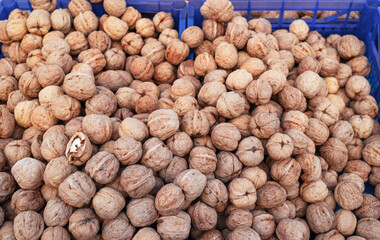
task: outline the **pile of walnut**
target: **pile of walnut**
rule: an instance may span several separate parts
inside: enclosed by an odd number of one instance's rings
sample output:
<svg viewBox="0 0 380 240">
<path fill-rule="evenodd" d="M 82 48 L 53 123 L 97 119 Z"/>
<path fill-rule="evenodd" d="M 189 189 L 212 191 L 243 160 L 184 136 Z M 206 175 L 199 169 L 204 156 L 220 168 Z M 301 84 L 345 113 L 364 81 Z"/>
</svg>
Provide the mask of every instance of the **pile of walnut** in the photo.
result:
<svg viewBox="0 0 380 240">
<path fill-rule="evenodd" d="M 351 35 L 341 36 L 334 34 L 326 38 L 309 28 L 303 20 L 295 20 L 289 28 L 273 31 L 270 22 L 262 18 L 248 21 L 235 13 L 232 4 L 226 0 L 207 0 L 200 10 L 205 19 L 202 29 L 196 26 L 185 29 L 180 38 L 170 14 L 159 11 L 152 19 L 144 18 L 134 7 L 127 7 L 124 0 L 103 0 L 107 15 L 97 18 L 86 0 L 72 0 L 67 9 L 55 9 L 54 2 L 33 0 L 34 11 L 30 13 L 16 9 L 9 16 L 8 20 L 0 21 L 0 40 L 5 58 L 0 60 L 0 151 L 0 239 L 34 240 L 99 239 L 109 240 L 146 239 L 181 240 L 187 238 L 203 240 L 254 240 L 258 239 L 305 240 L 316 234 L 319 240 L 335 239 L 364 240 L 380 239 L 380 125 L 373 119 L 379 113 L 376 101 L 370 94 L 371 86 L 365 77 L 371 72 L 363 42 Z M 375 195 L 363 193 L 367 181 L 376 187 Z M 192 47 L 195 53 L 195 60 L 186 60 Z"/>
</svg>

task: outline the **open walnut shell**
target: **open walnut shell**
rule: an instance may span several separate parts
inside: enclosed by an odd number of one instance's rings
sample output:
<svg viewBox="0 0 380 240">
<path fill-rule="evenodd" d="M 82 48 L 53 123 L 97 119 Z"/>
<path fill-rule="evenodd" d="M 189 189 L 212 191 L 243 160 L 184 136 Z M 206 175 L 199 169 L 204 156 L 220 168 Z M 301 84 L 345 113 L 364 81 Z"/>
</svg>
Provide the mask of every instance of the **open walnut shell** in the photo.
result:
<svg viewBox="0 0 380 240">
<path fill-rule="evenodd" d="M 72 136 L 67 145 L 66 151 L 65 154 L 68 159 L 70 164 L 78 166 L 85 164 L 87 160 L 91 157 L 92 153 L 92 147 L 90 139 L 85 134 L 81 132 L 78 132 Z"/>
</svg>

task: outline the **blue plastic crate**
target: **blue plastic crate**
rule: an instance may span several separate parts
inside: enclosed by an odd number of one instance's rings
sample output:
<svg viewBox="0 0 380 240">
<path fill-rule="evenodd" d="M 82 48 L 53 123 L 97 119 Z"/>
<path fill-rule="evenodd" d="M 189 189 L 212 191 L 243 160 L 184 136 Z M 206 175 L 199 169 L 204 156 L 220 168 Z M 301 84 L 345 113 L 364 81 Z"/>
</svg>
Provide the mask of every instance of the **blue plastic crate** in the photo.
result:
<svg viewBox="0 0 380 240">
<path fill-rule="evenodd" d="M 284 11 L 314 11 L 314 18 L 305 20 L 308 24 L 311 30 L 317 30 L 325 36 L 333 33 L 342 35 L 347 34 L 353 34 L 366 43 L 366 55 L 371 64 L 371 72 L 367 77 L 371 85 L 371 95 L 375 97 L 378 103 L 380 103 L 380 32 L 380 1 L 376 0 L 282 0 L 250 0 L 246 1 L 240 0 L 231 0 L 236 11 L 247 11 L 247 19 L 250 20 L 250 11 L 280 11 L 280 15 L 279 19 L 269 19 L 272 24 L 273 30 L 284 28 L 288 28 L 290 23 L 295 19 L 283 19 Z M 202 26 L 203 17 L 200 12 L 200 8 L 205 0 L 190 0 L 188 8 L 187 23 L 187 27 L 194 26 Z M 316 11 L 339 11 L 341 12 L 325 19 L 316 19 Z M 346 13 L 348 17 L 351 11 L 360 11 L 361 15 L 360 19 L 337 19 Z M 374 194 L 374 187 L 367 182 L 365 192 Z M 189 58 L 195 58 L 192 52 Z M 380 120 L 379 115 L 376 120 Z"/>
<path fill-rule="evenodd" d="M 372 89 L 371 93 L 380 104 L 380 44 L 379 40 L 380 32 L 380 1 L 376 0 L 231 0 L 236 11 L 247 11 L 247 20 L 250 20 L 250 11 L 280 11 L 279 19 L 268 19 L 272 24 L 273 30 L 284 28 L 288 28 L 290 23 L 295 19 L 283 19 L 284 11 L 313 11 L 314 15 L 312 19 L 305 19 L 311 30 L 317 30 L 325 36 L 334 33 L 343 35 L 346 34 L 351 34 L 355 35 L 360 39 L 364 41 L 366 45 L 366 54 L 371 64 L 371 73 L 367 78 L 371 85 Z M 205 0 L 190 0 L 188 6 L 187 23 L 187 27 L 194 26 L 202 26 L 203 17 L 200 12 L 200 8 Z M 316 19 L 317 11 L 339 11 L 339 13 L 324 19 Z M 351 11 L 360 11 L 361 15 L 359 19 L 349 19 L 348 17 Z M 337 19 L 345 14 L 348 15 L 343 19 Z M 193 52 L 191 52 L 189 58 L 194 58 Z M 379 115 L 376 120 L 380 120 Z"/>
</svg>

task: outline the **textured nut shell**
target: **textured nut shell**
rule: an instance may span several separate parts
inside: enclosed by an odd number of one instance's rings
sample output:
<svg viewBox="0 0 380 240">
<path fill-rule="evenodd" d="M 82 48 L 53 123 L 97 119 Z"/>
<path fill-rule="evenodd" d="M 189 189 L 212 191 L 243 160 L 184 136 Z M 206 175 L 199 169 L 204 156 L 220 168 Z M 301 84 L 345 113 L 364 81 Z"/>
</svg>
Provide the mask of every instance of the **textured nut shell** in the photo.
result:
<svg viewBox="0 0 380 240">
<path fill-rule="evenodd" d="M 15 238 L 20 240 L 35 239 L 39 239 L 43 232 L 44 228 L 44 223 L 43 219 L 41 215 L 34 211 L 26 211 L 17 215 L 14 220 L 14 230 Z"/>
<path fill-rule="evenodd" d="M 119 168 L 119 162 L 115 156 L 111 153 L 105 151 L 101 151 L 92 156 L 87 162 L 84 171 L 88 173 L 97 183 L 103 184 L 107 184 L 113 181 L 117 176 L 117 175 Z"/>
<path fill-rule="evenodd" d="M 65 203 L 74 207 L 81 207 L 84 205 L 89 203 L 96 192 L 95 184 L 92 180 L 89 175 L 81 171 L 77 171 L 69 176 L 59 185 L 58 190 L 58 195 Z"/>
<path fill-rule="evenodd" d="M 58 157 L 51 160 L 49 162 L 46 166 L 43 177 L 45 183 L 57 188 L 64 180 L 67 177 L 76 171 L 76 167 L 69 164 L 69 162 L 67 158 L 62 156 L 63 157 Z"/>
<path fill-rule="evenodd" d="M 152 198 L 149 196 L 137 199 L 132 199 L 128 204 L 126 213 L 133 226 L 138 227 L 143 227 L 148 226 L 155 222 L 159 216 L 157 211 L 155 207 L 155 203 L 153 198 Z"/>
<path fill-rule="evenodd" d="M 165 216 L 158 218 L 157 223 L 157 231 L 160 235 L 160 236 L 163 240 L 176 239 L 184 239 L 188 237 L 190 232 L 191 224 L 191 220 L 190 215 L 182 211 L 180 211 L 177 215 L 173 216 Z"/>
<path fill-rule="evenodd" d="M 201 13 L 203 17 L 211 19 L 214 19 L 219 22 L 227 22 L 231 20 L 233 16 L 234 11 L 233 13 L 234 8 L 230 1 L 224 0 L 220 1 L 212 0 L 208 0 L 202 5 L 201 9 Z"/>
<path fill-rule="evenodd" d="M 121 174 L 121 178 L 120 182 L 124 190 L 133 198 L 138 198 L 144 196 L 151 191 L 154 187 L 155 181 L 152 170 L 142 165 L 132 165 L 125 168 Z"/>
<path fill-rule="evenodd" d="M 50 227 L 53 226 L 64 226 L 68 223 L 70 215 L 72 214 L 73 208 L 70 206 L 64 203 L 60 198 L 56 197 L 54 197 L 47 202 L 43 215 L 44 220 L 46 225 Z"/>
<path fill-rule="evenodd" d="M 83 208 L 76 210 L 71 216 L 69 220 L 69 224 L 68 228 L 71 234 L 77 239 L 91 239 L 95 237 L 98 232 L 100 228 L 99 224 L 99 220 L 97 219 L 96 215 L 92 209 L 88 208 Z"/>
<path fill-rule="evenodd" d="M 149 115 L 149 117 L 147 125 L 149 129 L 152 136 L 157 137 L 162 140 L 165 140 L 173 135 L 179 128 L 179 120 L 177 115 L 173 110 L 167 109 L 160 109 L 162 110 L 157 110 L 153 112 Z"/>
<path fill-rule="evenodd" d="M 43 181 L 43 173 L 45 169 L 45 164 L 42 163 L 42 162 L 32 158 L 23 158 L 15 163 L 12 168 L 11 170 L 12 174 L 19 186 L 23 188 L 24 189 L 35 189 L 42 185 Z"/>
<path fill-rule="evenodd" d="M 93 198 L 92 203 L 92 204 L 97 215 L 103 219 L 112 219 L 116 218 L 125 205 L 125 200 L 122 194 L 116 190 L 112 188 L 106 187 L 104 187 L 97 192 Z"/>
</svg>

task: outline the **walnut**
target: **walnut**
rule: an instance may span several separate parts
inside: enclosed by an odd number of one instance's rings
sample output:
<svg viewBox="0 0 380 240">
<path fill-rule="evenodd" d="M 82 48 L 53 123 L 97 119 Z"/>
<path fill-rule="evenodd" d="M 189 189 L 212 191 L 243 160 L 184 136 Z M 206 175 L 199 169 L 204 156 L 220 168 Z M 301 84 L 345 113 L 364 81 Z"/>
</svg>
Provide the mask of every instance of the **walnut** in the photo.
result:
<svg viewBox="0 0 380 240">
<path fill-rule="evenodd" d="M 137 20 L 135 26 L 137 34 L 138 32 L 142 37 L 147 38 L 151 37 L 154 35 L 155 31 L 155 29 L 153 21 L 147 18 L 142 18 Z"/>
<path fill-rule="evenodd" d="M 73 237 L 77 239 L 93 239 L 96 235 L 100 229 L 99 222 L 96 215 L 92 209 L 88 208 L 81 208 L 75 211 L 74 211 L 69 220 L 69 224 L 68 228 Z"/>
<path fill-rule="evenodd" d="M 194 61 L 194 69 L 196 74 L 200 76 L 205 76 L 212 71 L 217 69 L 217 66 L 213 56 L 206 52 L 205 52 L 198 55 L 197 56 Z"/>
<path fill-rule="evenodd" d="M 154 186 L 155 181 L 152 170 L 147 168 L 142 165 L 133 165 L 126 167 L 123 171 L 121 175 L 121 184 L 126 192 L 133 198 L 138 198 L 144 196 L 152 190 Z"/>
<path fill-rule="evenodd" d="M 93 144 L 101 144 L 106 142 L 111 139 L 112 133 L 112 125 L 111 121 L 108 116 L 95 114 L 89 114 L 91 115 L 86 115 L 83 120 L 82 126 L 83 128 L 83 133 L 87 135 Z"/>
<path fill-rule="evenodd" d="M 107 50 L 104 54 L 107 63 L 106 64 L 106 69 L 109 70 L 120 70 L 124 69 L 126 57 L 125 58 L 125 53 L 121 50 L 116 48 L 112 48 L 112 49 Z M 131 77 L 127 72 L 126 76 Z M 114 90 L 118 90 L 116 89 L 111 89 Z"/>
<path fill-rule="evenodd" d="M 184 191 L 186 200 L 191 201 L 195 200 L 196 198 L 200 196 L 203 191 L 204 187 L 205 189 L 207 179 L 205 175 L 202 174 L 199 170 L 195 169 L 188 169 L 178 174 L 174 180 L 174 183 L 180 187 Z"/>
<path fill-rule="evenodd" d="M 272 208 L 268 210 L 270 214 L 272 214 L 274 217 L 276 222 L 280 222 L 283 219 L 291 219 L 295 217 L 296 212 L 295 205 L 290 201 L 288 200 L 283 203 L 283 204 L 276 207 Z"/>
<path fill-rule="evenodd" d="M 58 187 L 64 180 L 67 177 L 76 171 L 76 167 L 69 164 L 68 159 L 65 157 L 58 157 L 49 161 L 49 162 L 46 166 L 43 176 L 43 179 L 45 183 L 50 185 L 54 187 Z"/>
<path fill-rule="evenodd" d="M 72 214 L 73 208 L 65 203 L 58 197 L 54 197 L 48 201 L 45 207 L 43 215 L 44 220 L 47 226 L 51 227 L 54 226 L 64 226 L 68 223 L 70 215 Z"/>
<path fill-rule="evenodd" d="M 361 98 L 356 101 L 352 102 L 352 107 L 356 114 L 365 115 L 367 115 L 371 117 L 371 118 L 375 118 L 378 114 L 378 108 L 377 103 L 374 97 L 368 95 L 366 96 Z"/>
<path fill-rule="evenodd" d="M 46 240 L 54 238 L 57 239 L 65 240 L 69 240 L 70 239 L 70 235 L 68 231 L 64 228 L 59 226 L 54 226 L 56 227 L 49 227 L 45 229 L 41 237 L 41 240 Z"/>
<path fill-rule="evenodd" d="M 142 144 L 134 139 L 129 137 L 123 137 L 118 139 L 115 143 L 114 148 L 114 153 L 115 155 L 122 164 L 126 165 L 130 165 L 134 164 L 138 162 L 142 156 Z"/>
<path fill-rule="evenodd" d="M 119 133 L 120 137 L 131 137 L 138 141 L 141 141 L 147 138 L 149 134 L 149 132 L 148 128 L 143 122 L 139 120 L 134 118 L 129 117 L 125 119 L 124 119 L 119 128 Z"/>
<path fill-rule="evenodd" d="M 27 19 L 29 15 L 30 14 L 26 11 L 19 9 L 15 8 L 17 9 L 15 9 L 9 13 L 8 19 L 10 20 L 17 19 Z"/>
<path fill-rule="evenodd" d="M 18 41 L 22 40 L 22 39 L 28 31 L 26 21 L 27 23 L 26 19 L 14 19 L 6 22 L 6 33 L 11 40 L 14 41 Z M 4 41 L 7 42 L 9 41 Z"/>
<path fill-rule="evenodd" d="M 12 196 L 11 204 L 16 214 L 18 214 L 25 211 L 38 211 L 42 209 L 44 205 L 45 202 L 40 192 L 35 190 L 30 190 L 18 189 Z"/>
<path fill-rule="evenodd" d="M 319 62 L 321 66 L 320 75 L 322 76 L 331 77 L 336 76 L 339 70 L 339 62 L 333 58 L 327 55 L 324 55 L 319 58 Z"/>
<path fill-rule="evenodd" d="M 369 137 L 373 129 L 373 121 L 371 121 L 371 117 L 370 117 L 367 115 L 354 115 L 348 119 L 348 121 L 351 125 L 353 129 L 354 133 L 354 137 L 361 138 L 365 138 Z"/>
<path fill-rule="evenodd" d="M 271 168 L 271 175 L 273 179 L 277 181 L 283 186 L 290 186 L 296 183 L 297 182 L 301 172 L 301 166 L 298 162 L 293 159 L 289 158 L 289 159 L 274 162 Z"/>
<path fill-rule="evenodd" d="M 74 32 L 70 32 L 65 38 L 65 40 L 70 46 L 70 54 L 73 55 L 77 55 L 81 53 L 83 51 L 88 49 L 88 42 L 85 35 L 82 32 L 78 31 L 72 31 Z"/>
<path fill-rule="evenodd" d="M 182 205 L 184 201 L 184 195 L 180 187 L 179 187 L 172 183 L 165 185 L 158 191 L 155 201 L 155 206 L 159 213 L 164 216 L 169 215 L 175 215 L 179 212 Z"/>
<path fill-rule="evenodd" d="M 135 229 L 130 223 L 126 215 L 122 213 L 115 218 L 111 220 L 108 220 L 104 221 L 102 228 L 102 238 L 106 240 L 115 239 L 131 239 L 135 231 Z"/>
<path fill-rule="evenodd" d="M 343 170 L 343 169 L 347 162 L 348 158 L 348 151 L 345 145 L 340 139 L 336 138 L 329 138 L 321 148 L 320 151 L 321 155 L 329 164 L 332 170 L 339 171 Z"/>
<path fill-rule="evenodd" d="M 17 66 L 19 66 L 10 59 L 8 58 L 2 58 L 4 59 L 0 59 L 0 72 L 2 76 L 5 75 L 12 76 L 15 72 Z M 23 66 L 22 64 L 21 66 Z"/>
<path fill-rule="evenodd" d="M 164 31 L 162 30 L 168 29 L 172 29 L 174 26 L 174 20 L 171 14 L 172 13 L 161 12 L 159 12 L 154 15 L 153 20 L 152 18 L 156 31 L 160 33 Z"/>
<path fill-rule="evenodd" d="M 327 98 L 321 98 L 321 102 L 317 104 L 312 116 L 317 119 L 321 121 L 328 126 L 332 125 L 333 124 L 337 121 L 338 121 L 339 115 L 339 111 L 338 107 L 334 104 Z"/>
<path fill-rule="evenodd" d="M 297 162 L 299 163 L 303 173 L 300 176 L 301 179 L 306 182 L 314 181 L 318 180 L 321 176 L 322 170 L 320 159 L 316 156 L 312 154 L 308 153 L 304 153 L 296 157 Z"/>
<path fill-rule="evenodd" d="M 111 182 L 116 179 L 119 168 L 119 162 L 117 158 L 111 153 L 105 151 L 101 151 L 92 156 L 87 162 L 84 171 L 90 175 L 92 179 L 94 179 L 97 183 L 102 184 L 107 184 Z"/>
<path fill-rule="evenodd" d="M 92 32 L 96 30 L 98 27 L 98 19 L 95 14 L 91 11 L 82 11 L 84 12 L 80 12 L 77 16 L 75 16 L 73 23 L 76 30 L 81 32 L 85 35 L 87 36 L 88 35 Z"/>
<path fill-rule="evenodd" d="M 310 56 L 307 56 L 303 58 L 302 59 L 299 63 L 297 70 L 297 73 L 300 75 L 305 72 L 308 71 L 312 71 L 318 74 L 321 70 L 321 65 L 319 61 L 314 58 Z"/>
<path fill-rule="evenodd" d="M 95 184 L 92 180 L 89 175 L 81 171 L 77 171 L 69 176 L 59 185 L 58 190 L 58 196 L 67 204 L 74 207 L 81 207 L 84 205 L 89 203 L 96 192 Z"/>
<path fill-rule="evenodd" d="M 12 43 L 12 40 L 8 34 L 6 28 L 9 21 L 10 20 L 4 20 L 0 21 L 0 30 L 1 28 L 0 42 L 3 43 L 2 48 L 2 50 L 4 57 L 9 57 L 9 54 L 8 55 L 6 50 L 4 53 L 4 49 L 5 51 L 9 45 L 5 45 Z M 6 56 L 7 54 L 8 56 Z M 26 25 L 25 26 L 26 28 Z"/>
<path fill-rule="evenodd" d="M 44 159 L 48 161 L 52 159 L 57 157 L 62 156 L 65 154 L 66 147 L 69 141 L 65 134 L 57 132 L 55 132 L 48 136 L 44 136 L 44 138 L 41 144 L 41 153 Z"/>
<path fill-rule="evenodd" d="M 43 181 L 43 173 L 45 169 L 45 164 L 42 163 L 42 162 L 32 158 L 23 158 L 15 163 L 12 167 L 11 172 L 19 186 L 26 190 L 35 189 L 42 185 Z"/>
<path fill-rule="evenodd" d="M 29 32 L 33 34 L 39 35 L 39 36 L 47 34 L 51 27 L 50 17 L 51 17 L 48 11 L 40 9 L 36 9 L 31 12 L 26 22 L 27 27 Z"/>
<path fill-rule="evenodd" d="M 322 202 L 320 202 L 309 205 L 306 212 L 306 218 L 309 226 L 312 231 L 316 233 L 321 233 L 326 232 L 332 229 L 336 226 L 336 222 L 335 215 L 332 209 L 329 208 L 326 203 Z"/>
<path fill-rule="evenodd" d="M 16 162 L 24 158 L 30 157 L 31 153 L 30 143 L 28 141 L 24 140 L 14 140 L 10 142 L 5 146 L 4 150 L 4 154 L 7 160 L 7 162 L 9 166 L 13 166 Z"/>
<path fill-rule="evenodd" d="M 62 94 L 62 95 L 57 96 L 56 98 L 52 100 L 50 109 L 55 117 L 60 120 L 62 120 L 67 121 L 76 117 L 80 114 L 80 110 L 81 106 L 79 101 L 67 95 Z"/>
<path fill-rule="evenodd" d="M 78 55 L 78 61 L 81 63 L 85 63 L 91 66 L 94 74 L 99 73 L 106 65 L 106 60 L 104 56 L 100 50 L 95 48 L 91 48 L 93 49 L 89 49 L 82 52 Z"/>
<path fill-rule="evenodd" d="M 101 31 L 92 31 L 88 36 L 88 42 L 90 46 L 90 48 L 98 49 L 103 53 L 111 48 L 111 38 L 105 32 Z"/>
<path fill-rule="evenodd" d="M 138 227 L 143 227 L 148 226 L 155 222 L 156 221 L 158 217 L 158 213 L 155 207 L 155 203 L 154 198 L 149 197 L 149 195 L 145 197 L 138 199 L 132 199 L 128 204 L 126 213 L 133 226 Z"/>
<path fill-rule="evenodd" d="M 92 203 L 94 209 L 97 215 L 103 219 L 108 220 L 116 218 L 124 207 L 125 205 L 125 200 L 122 194 L 116 190 L 112 188 L 108 187 L 103 187 L 105 188 L 102 188 L 97 192 L 93 198 Z"/>
<path fill-rule="evenodd" d="M 358 208 L 363 202 L 363 196 L 359 188 L 355 183 L 348 181 L 343 181 L 337 184 L 334 192 L 334 196 L 337 203 L 340 206 L 344 209 L 348 210 L 352 210 Z"/>
<path fill-rule="evenodd" d="M 249 123 L 249 128 L 254 136 L 260 138 L 268 138 L 274 134 L 279 131 L 280 124 L 280 120 L 278 118 L 274 113 L 264 112 L 258 112 L 254 115 L 253 115 Z"/>
<path fill-rule="evenodd" d="M 173 40 L 168 43 L 165 53 L 165 59 L 170 63 L 174 65 L 178 65 L 186 59 L 189 54 L 189 48 L 187 44 L 179 40 Z"/>
<path fill-rule="evenodd" d="M 264 158 L 264 149 L 262 145 L 262 144 L 258 138 L 251 136 L 252 137 L 248 137 L 241 140 L 237 149 L 236 155 L 238 156 L 240 161 L 246 166 L 255 166 L 259 164 Z"/>
<path fill-rule="evenodd" d="M 104 21 L 103 26 L 105 32 L 109 35 L 112 40 L 116 41 L 120 40 L 127 34 L 128 30 L 128 24 L 125 22 L 116 17 L 112 16 L 110 16 Z M 114 0 L 107 0 L 110 1 L 116 1 Z M 125 5 L 125 0 L 124 3 Z"/>
<path fill-rule="evenodd" d="M 137 79 L 142 81 L 146 81 L 152 78 L 154 73 L 154 67 L 152 62 L 149 58 L 145 57 L 138 57 L 132 62 L 131 67 L 131 74 Z"/>
<path fill-rule="evenodd" d="M 279 45 L 279 49 L 282 50 L 286 50 L 290 51 L 296 44 L 299 44 L 299 40 L 295 34 L 288 32 L 278 36 L 277 37 L 274 33 L 273 35 L 277 38 Z M 311 47 L 310 48 L 311 50 Z"/>
<path fill-rule="evenodd" d="M 33 95 L 30 97 L 36 97 L 35 93 L 36 91 L 38 96 L 38 92 L 41 88 L 35 78 L 33 80 L 33 76 L 29 78 L 27 75 L 33 75 L 31 74 L 25 74 L 24 72 L 24 78 L 20 78 L 19 83 L 17 81 L 14 77 L 10 76 L 6 76 L 4 75 L 0 77 L 0 91 L 1 89 L 0 100 L 4 102 L 8 100 L 9 96 L 12 92 L 17 90 L 19 84 L 21 92 L 27 95 L 26 93 L 28 93 L 28 98 L 31 95 Z M 31 85 L 30 89 L 31 88 L 33 87 L 37 88 L 35 90 L 29 89 L 29 85 Z M 37 86 L 35 86 L 34 82 L 37 82 Z M 31 92 L 34 94 L 30 94 L 29 93 Z M 30 73 L 32 72 L 27 72 Z"/>
<path fill-rule="evenodd" d="M 166 167 L 170 162 L 172 158 L 172 153 L 169 149 L 160 139 L 154 137 L 149 139 L 143 144 L 143 153 L 141 161 L 142 164 L 153 169 L 155 171 L 159 171 Z"/>
<path fill-rule="evenodd" d="M 244 226 L 240 226 L 235 229 L 228 235 L 230 237 L 227 239 L 235 240 L 248 237 L 248 239 L 257 240 L 261 239 L 258 233 L 251 228 Z"/>
<path fill-rule="evenodd" d="M 251 32 L 251 38 L 248 40 L 247 45 L 247 52 L 248 52 L 250 56 L 255 57 L 262 59 L 263 58 L 270 52 L 271 46 L 270 40 L 267 38 L 265 34 L 261 33 L 259 33 Z"/>
<path fill-rule="evenodd" d="M 377 220 L 373 218 L 365 218 L 360 220 L 359 220 L 357 225 L 356 232 L 358 235 L 366 239 L 376 239 L 379 233 L 378 227 L 380 226 L 380 222 Z"/>
<path fill-rule="evenodd" d="M 227 182 L 232 179 L 237 177 L 240 173 L 242 168 L 242 163 L 241 163 L 236 155 L 232 153 L 228 152 L 221 152 L 217 154 L 217 158 L 218 158 L 216 169 L 214 173 L 217 178 L 224 182 Z"/>
<path fill-rule="evenodd" d="M 253 209 L 257 199 L 258 201 L 258 193 L 256 193 L 256 191 L 255 187 L 252 182 L 245 178 L 235 178 L 230 182 L 228 186 L 229 198 L 232 204 L 238 208 Z"/>
<path fill-rule="evenodd" d="M 266 148 L 270 157 L 275 160 L 279 161 L 280 160 L 284 160 L 291 156 L 294 147 L 293 145 L 293 141 L 288 135 L 279 133 L 274 133 L 269 139 L 267 145 L 266 143 Z"/>
<path fill-rule="evenodd" d="M 195 26 L 187 28 L 183 33 L 182 32 L 181 39 L 191 48 L 195 48 L 199 46 L 203 40 L 204 39 L 204 35 L 203 31 L 199 27 Z"/>
<path fill-rule="evenodd" d="M 212 208 L 200 201 L 198 201 L 198 202 L 192 205 L 188 208 L 188 212 L 191 217 L 193 226 L 197 229 L 204 231 L 210 230 L 216 226 L 217 220 L 217 214 L 214 208 Z"/>
<path fill-rule="evenodd" d="M 137 20 L 141 19 L 141 13 L 133 7 L 132 6 L 128 6 L 130 7 L 127 7 L 124 13 L 121 17 L 121 19 L 127 23 L 130 29 L 135 29 L 135 27 Z"/>
<path fill-rule="evenodd" d="M 231 20 L 233 16 L 233 12 L 234 8 L 231 2 L 225 0 L 221 1 L 209 0 L 202 5 L 201 9 L 201 13 L 204 18 L 213 19 L 214 19 L 219 22 L 227 22 Z"/>
<path fill-rule="evenodd" d="M 300 41 L 305 40 L 308 35 L 309 31 L 309 28 L 307 24 L 304 20 L 294 20 L 289 26 L 289 32 L 295 34 Z"/>
<path fill-rule="evenodd" d="M 23 240 L 30 239 L 39 239 L 42 234 L 44 230 L 44 222 L 42 216 L 38 213 L 34 211 L 26 211 L 17 215 L 14 220 L 14 237 L 17 239 Z"/>
<path fill-rule="evenodd" d="M 160 236 L 163 240 L 176 239 L 184 239 L 188 237 L 190 233 L 191 224 L 191 220 L 190 215 L 185 212 L 181 211 L 176 215 L 172 216 L 163 216 L 157 219 L 157 231 L 160 235 Z"/>
<path fill-rule="evenodd" d="M 362 46 L 360 40 L 356 37 L 353 35 L 345 35 L 343 36 L 337 40 L 336 47 L 340 56 L 344 59 L 348 59 L 359 56 L 362 50 Z"/>
<path fill-rule="evenodd" d="M 0 180 L 1 186 L 0 191 L 1 195 L 0 200 L 1 203 L 5 202 L 11 195 L 15 190 L 16 188 L 16 183 L 12 175 L 6 172 L 0 172 Z"/>
<path fill-rule="evenodd" d="M 361 206 L 357 209 L 355 210 L 355 214 L 360 218 L 374 218 L 378 219 L 378 217 L 380 214 L 380 201 L 374 196 L 370 194 L 363 194 L 363 202 Z"/>
<path fill-rule="evenodd" d="M 220 115 L 227 118 L 234 118 L 240 116 L 244 111 L 245 99 L 239 93 L 233 92 L 226 92 L 221 94 L 217 101 L 216 107 Z"/>
<path fill-rule="evenodd" d="M 57 9 L 52 12 L 50 18 L 51 23 L 51 27 L 56 30 L 61 31 L 64 33 L 67 33 L 71 28 L 71 17 L 70 13 L 68 9 Z"/>
<path fill-rule="evenodd" d="M 277 70 L 269 70 L 260 75 L 259 79 L 261 79 L 265 80 L 269 82 L 272 88 L 273 94 L 274 95 L 278 93 L 284 88 L 286 81 L 286 76 L 281 72 Z"/>
<path fill-rule="evenodd" d="M 126 10 L 126 2 L 121 0 L 105 0 L 103 3 L 104 8 L 107 13 L 111 16 L 120 17 Z"/>
<path fill-rule="evenodd" d="M 229 39 L 229 42 L 234 45 L 237 49 L 241 49 L 244 48 L 248 41 L 250 36 L 250 34 L 247 28 L 247 27 L 242 24 L 230 22 L 232 23 L 228 24 L 226 31 L 226 35 Z M 247 21 L 244 18 L 245 22 Z"/>
<path fill-rule="evenodd" d="M 312 203 L 324 200 L 326 198 L 328 194 L 328 190 L 326 185 L 321 179 L 311 182 L 305 182 L 301 185 L 300 192 L 301 197 L 302 195 L 303 200 L 309 203 Z"/>
<path fill-rule="evenodd" d="M 86 101 L 86 106 L 85 111 L 87 115 L 92 114 L 98 114 L 103 115 L 110 116 L 116 111 L 117 107 L 117 101 L 116 97 L 113 93 L 112 91 L 107 88 L 99 86 L 98 86 L 95 93 L 91 98 Z"/>
<path fill-rule="evenodd" d="M 267 181 L 262 187 L 257 190 L 257 203 L 260 207 L 265 208 L 270 208 L 278 206 L 284 203 L 286 198 L 286 192 L 278 183 L 270 181 Z"/>
<path fill-rule="evenodd" d="M 239 140 L 241 139 L 241 135 L 239 131 L 235 125 L 228 123 L 221 123 L 214 128 L 211 134 L 211 138 L 214 145 L 219 149 L 223 151 L 231 151 L 237 148 Z"/>
<path fill-rule="evenodd" d="M 15 119 L 8 109 L 4 105 L 0 105 L 1 121 L 3 123 L 0 129 L 0 136 L 1 138 L 5 138 L 10 137 L 13 133 L 15 125 Z M 16 107 L 18 105 L 17 103 Z"/>
<path fill-rule="evenodd" d="M 199 236 L 198 237 L 199 240 L 205 240 L 209 239 L 222 240 L 223 238 L 221 233 L 219 232 L 221 231 L 215 230 L 210 230 L 205 232 Z"/>
<path fill-rule="evenodd" d="M 162 110 L 157 110 L 153 112 L 149 115 L 149 118 L 147 126 L 149 127 L 150 133 L 153 136 L 157 137 L 162 140 L 165 140 L 170 137 L 178 130 L 179 126 L 179 120 L 177 114 L 172 110 L 160 109 Z"/>
</svg>

